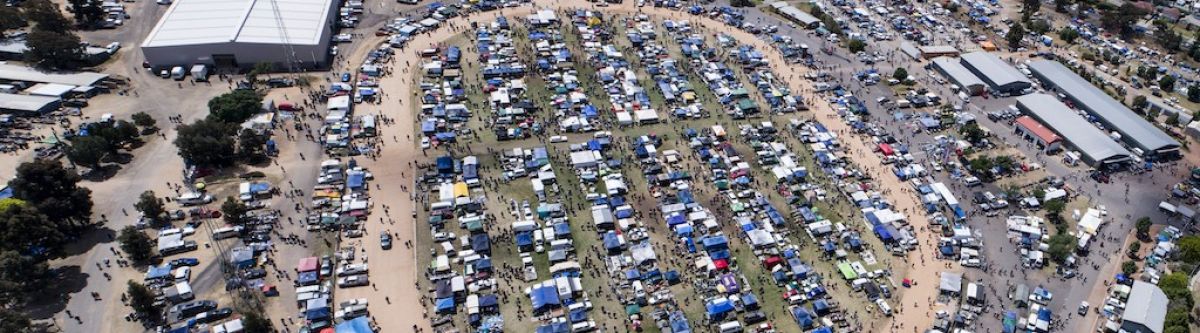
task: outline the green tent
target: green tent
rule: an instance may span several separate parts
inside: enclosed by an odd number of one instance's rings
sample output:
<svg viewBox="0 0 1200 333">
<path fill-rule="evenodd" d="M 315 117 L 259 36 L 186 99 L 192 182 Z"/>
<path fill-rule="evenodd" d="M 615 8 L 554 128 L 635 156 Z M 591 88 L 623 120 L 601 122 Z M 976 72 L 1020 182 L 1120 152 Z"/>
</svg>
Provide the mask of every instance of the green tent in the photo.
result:
<svg viewBox="0 0 1200 333">
<path fill-rule="evenodd" d="M 849 263 L 840 263 L 837 267 L 845 279 L 850 280 L 856 279 L 858 276 L 857 272 L 853 269 Z"/>
</svg>

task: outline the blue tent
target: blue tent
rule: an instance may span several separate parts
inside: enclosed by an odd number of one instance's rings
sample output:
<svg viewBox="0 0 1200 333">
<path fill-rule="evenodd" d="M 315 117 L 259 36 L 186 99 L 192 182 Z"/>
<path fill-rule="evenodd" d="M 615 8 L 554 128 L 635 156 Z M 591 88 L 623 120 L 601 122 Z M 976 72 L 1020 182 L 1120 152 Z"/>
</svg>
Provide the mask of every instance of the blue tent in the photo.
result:
<svg viewBox="0 0 1200 333">
<path fill-rule="evenodd" d="M 747 292 L 742 294 L 742 301 L 745 309 L 751 311 L 755 310 L 759 308 L 759 303 L 756 296 L 751 293 Z"/>
<path fill-rule="evenodd" d="M 804 307 L 798 306 L 792 307 L 792 315 L 794 319 L 801 328 L 806 330 L 811 328 L 814 323 L 813 317 Z"/>
<path fill-rule="evenodd" d="M 474 266 L 477 271 L 490 271 L 494 268 L 490 258 L 481 258 L 474 263 Z"/>
<path fill-rule="evenodd" d="M 570 225 L 567 223 L 558 223 L 553 225 L 554 231 L 556 238 L 562 236 L 569 236 L 571 232 L 570 229 Z"/>
<path fill-rule="evenodd" d="M 548 324 L 540 326 L 536 329 L 536 333 L 570 333 L 571 329 L 569 324 L 565 322 L 559 322 L 557 323 Z"/>
<path fill-rule="evenodd" d="M 610 232 L 605 233 L 603 237 L 603 242 L 606 249 L 610 251 L 619 250 L 621 247 L 621 243 L 616 233 L 612 231 L 608 231 Z"/>
<path fill-rule="evenodd" d="M 341 323 L 335 327 L 335 333 L 374 333 L 370 326 L 368 317 L 363 316 Z"/>
<path fill-rule="evenodd" d="M 669 319 L 672 332 L 675 333 L 691 333 L 690 325 L 685 317 L 682 312 L 677 311 L 677 312 L 672 313 Z"/>
<path fill-rule="evenodd" d="M 702 240 L 703 248 L 704 246 L 705 251 L 712 252 L 717 251 L 724 250 L 728 249 L 728 244 L 727 239 L 723 236 L 715 236 L 713 237 L 707 237 Z"/>
<path fill-rule="evenodd" d="M 515 241 L 518 246 L 530 246 L 533 244 L 533 240 L 532 233 L 528 232 L 522 232 L 524 233 L 519 233 L 515 235 Z"/>
<path fill-rule="evenodd" d="M 454 298 L 450 297 L 445 298 L 436 299 L 435 303 L 437 313 L 452 313 L 455 309 L 455 303 Z"/>
<path fill-rule="evenodd" d="M 353 190 L 362 189 L 365 185 L 365 174 L 361 172 L 351 172 L 348 176 L 346 183 L 349 188 Z"/>
<path fill-rule="evenodd" d="M 581 308 L 570 312 L 569 317 L 571 323 L 576 323 L 588 320 L 588 316 L 585 308 Z"/>
<path fill-rule="evenodd" d="M 707 302 L 705 306 L 707 315 L 711 318 L 719 319 L 724 317 L 725 314 L 731 312 L 735 310 L 733 304 L 726 299 L 722 298 L 718 298 Z"/>
<path fill-rule="evenodd" d="M 814 312 L 819 316 L 827 315 L 830 311 L 830 307 L 826 300 L 822 299 L 820 299 L 813 301 L 813 304 L 812 304 Z"/>
<path fill-rule="evenodd" d="M 533 289 L 530 294 L 532 306 L 535 313 L 541 313 L 557 307 L 561 304 L 556 286 L 540 286 Z"/>
<path fill-rule="evenodd" d="M 314 271 L 309 272 L 303 272 L 298 275 L 297 282 L 301 285 L 309 285 L 314 284 L 318 282 L 318 272 Z"/>
<path fill-rule="evenodd" d="M 833 333 L 832 329 L 828 327 L 821 327 L 811 332 L 812 333 Z"/>
<path fill-rule="evenodd" d="M 484 254 L 490 253 L 490 239 L 486 233 L 479 233 L 471 236 L 471 244 L 472 250 L 477 253 Z"/>
<path fill-rule="evenodd" d="M 682 224 L 674 227 L 677 236 L 688 236 L 692 234 L 693 232 L 693 227 L 690 225 L 686 224 Z"/>
<path fill-rule="evenodd" d="M 145 275 L 145 280 L 151 280 L 164 278 L 170 276 L 172 268 L 169 263 L 158 266 L 151 266 Z"/>
<path fill-rule="evenodd" d="M 309 320 L 318 320 L 328 318 L 330 315 L 330 308 L 327 306 L 322 306 L 317 308 L 309 309 L 305 312 L 305 318 Z"/>
<path fill-rule="evenodd" d="M 632 281 L 641 279 L 641 275 L 640 271 L 636 268 L 631 268 L 625 272 L 626 279 Z"/>
</svg>

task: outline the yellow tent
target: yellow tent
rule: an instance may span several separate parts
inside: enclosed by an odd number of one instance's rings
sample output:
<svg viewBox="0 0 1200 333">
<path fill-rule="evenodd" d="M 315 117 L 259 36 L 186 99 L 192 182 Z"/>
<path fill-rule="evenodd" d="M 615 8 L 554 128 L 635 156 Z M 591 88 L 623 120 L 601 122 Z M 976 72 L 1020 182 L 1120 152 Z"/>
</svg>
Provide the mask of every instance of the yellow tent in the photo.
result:
<svg viewBox="0 0 1200 333">
<path fill-rule="evenodd" d="M 464 182 L 457 182 L 454 186 L 454 193 L 455 197 L 465 197 L 469 196 L 469 192 L 468 185 Z"/>
<path fill-rule="evenodd" d="M 601 23 L 599 19 L 595 17 L 592 17 L 588 19 L 587 24 L 590 26 L 595 26 L 600 24 Z"/>
</svg>

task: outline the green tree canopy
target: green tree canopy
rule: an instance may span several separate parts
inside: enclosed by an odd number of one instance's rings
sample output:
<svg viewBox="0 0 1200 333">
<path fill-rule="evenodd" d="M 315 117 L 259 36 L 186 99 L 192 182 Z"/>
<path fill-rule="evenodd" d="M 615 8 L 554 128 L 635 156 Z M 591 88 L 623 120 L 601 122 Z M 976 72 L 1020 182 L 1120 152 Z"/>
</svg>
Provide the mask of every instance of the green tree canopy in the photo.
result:
<svg viewBox="0 0 1200 333">
<path fill-rule="evenodd" d="M 856 53 L 861 52 L 866 48 L 866 43 L 859 39 L 850 39 L 847 45 L 848 48 L 851 53 Z"/>
<path fill-rule="evenodd" d="M 893 74 L 893 79 L 901 81 L 907 81 L 909 75 L 906 69 L 902 67 L 897 67 Z"/>
<path fill-rule="evenodd" d="M 70 6 L 69 10 L 73 13 L 76 23 L 82 26 L 93 27 L 97 27 L 100 23 L 104 22 L 105 16 L 105 12 L 101 5 L 101 0 L 67 0 Z"/>
<path fill-rule="evenodd" d="M 66 157 L 73 163 L 93 168 L 99 168 L 103 159 L 108 153 L 112 151 L 112 147 L 106 139 L 100 136 L 89 136 L 73 137 L 65 152 Z"/>
<path fill-rule="evenodd" d="M 60 162 L 55 160 L 38 159 L 18 166 L 16 175 L 8 184 L 13 191 L 14 198 L 21 199 L 35 206 L 52 221 L 62 224 L 68 223 L 89 221 L 92 213 L 91 190 L 77 185 L 81 179 L 78 175 L 64 168 Z M 64 228 L 59 230 L 68 230 Z"/>
<path fill-rule="evenodd" d="M 134 124 L 140 127 L 147 128 L 156 128 L 156 120 L 151 116 L 145 112 L 138 112 L 130 116 Z"/>
<path fill-rule="evenodd" d="M 36 27 L 27 37 L 26 44 L 28 48 L 24 55 L 27 61 L 40 68 L 53 69 L 75 69 L 79 67 L 83 58 L 83 52 L 84 48 L 79 37 L 66 30 L 47 30 Z"/>
<path fill-rule="evenodd" d="M 239 124 L 249 119 L 255 114 L 261 110 L 262 104 L 262 97 L 252 90 L 235 90 L 235 91 L 215 97 L 208 102 L 208 106 L 210 111 L 209 118 L 210 119 L 232 124 Z"/>
<path fill-rule="evenodd" d="M 19 251 L 26 255 L 35 255 L 41 259 L 57 252 L 64 244 L 66 237 L 47 217 L 31 205 L 26 204 L 10 205 L 4 210 L 0 212 L 0 249 L 7 250 Z"/>
<path fill-rule="evenodd" d="M 0 34 L 11 30 L 21 28 L 27 26 L 27 19 L 24 14 L 16 7 L 0 6 Z"/>
<path fill-rule="evenodd" d="M 244 216 L 249 210 L 245 204 L 236 198 L 230 196 L 222 203 L 221 208 L 222 216 L 226 223 L 232 225 L 240 225 L 244 223 Z"/>
<path fill-rule="evenodd" d="M 1076 30 L 1069 27 L 1063 27 L 1059 32 L 1059 38 L 1065 42 L 1069 44 L 1073 44 L 1076 39 L 1080 36 Z"/>
<path fill-rule="evenodd" d="M 226 166 L 233 163 L 235 156 L 235 141 L 233 137 L 236 126 L 224 123 L 216 120 L 204 119 L 195 122 L 189 125 L 179 125 L 178 134 L 174 142 L 179 151 L 179 155 L 187 162 L 200 165 L 213 166 Z"/>
<path fill-rule="evenodd" d="M 49 268 L 45 261 L 21 254 L 12 250 L 0 251 L 0 297 L 0 303 L 10 303 L 19 300 L 24 293 L 44 287 L 49 275 Z"/>
<path fill-rule="evenodd" d="M 135 208 L 151 221 L 154 227 L 164 227 L 167 220 L 165 215 L 166 211 L 162 199 L 158 198 L 154 192 L 148 190 L 139 195 L 139 201 L 135 204 Z"/>
<path fill-rule="evenodd" d="M 159 315 L 159 307 L 154 305 L 155 299 L 155 294 L 144 285 L 131 280 L 127 282 L 127 294 L 129 295 L 130 305 L 134 311 L 148 318 L 157 318 Z"/>
<path fill-rule="evenodd" d="M 118 238 L 121 248 L 134 262 L 144 262 L 153 256 L 153 243 L 149 237 L 135 227 L 131 226 L 127 226 L 119 232 Z"/>
<path fill-rule="evenodd" d="M 1069 255 L 1074 251 L 1077 241 L 1076 237 L 1066 233 L 1059 233 L 1049 238 L 1049 248 L 1047 252 L 1051 259 L 1058 263 L 1064 262 Z"/>
<path fill-rule="evenodd" d="M 24 2 L 22 5 L 25 17 L 36 24 L 35 28 L 46 31 L 55 31 L 64 32 L 69 30 L 70 26 L 69 22 L 55 4 L 48 0 L 30 0 Z"/>
<path fill-rule="evenodd" d="M 1185 236 L 1179 239 L 1178 243 L 1179 251 L 1179 259 L 1187 263 L 1192 264 L 1200 263 L 1200 236 L 1191 235 L 1193 236 Z"/>
<path fill-rule="evenodd" d="M 1026 33 L 1024 27 L 1018 22 L 1013 24 L 1013 25 L 1005 36 L 1005 40 L 1006 40 L 1011 50 L 1018 50 L 1021 46 L 1021 41 Z"/>
</svg>

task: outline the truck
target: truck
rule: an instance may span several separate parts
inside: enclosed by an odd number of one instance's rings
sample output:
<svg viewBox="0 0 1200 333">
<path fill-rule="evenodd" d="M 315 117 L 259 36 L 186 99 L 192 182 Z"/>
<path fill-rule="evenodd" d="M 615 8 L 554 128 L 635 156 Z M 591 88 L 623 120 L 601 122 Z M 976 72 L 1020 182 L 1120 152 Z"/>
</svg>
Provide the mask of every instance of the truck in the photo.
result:
<svg viewBox="0 0 1200 333">
<path fill-rule="evenodd" d="M 208 69 L 207 65 L 201 64 L 197 64 L 192 66 L 191 70 L 191 74 L 196 81 L 208 81 Z"/>
<path fill-rule="evenodd" d="M 175 80 L 179 81 L 183 80 L 187 73 L 183 67 L 181 66 L 177 66 L 173 67 L 170 73 L 170 77 Z"/>
</svg>

